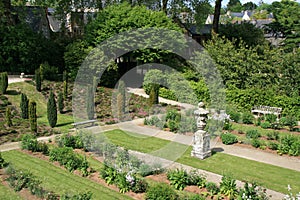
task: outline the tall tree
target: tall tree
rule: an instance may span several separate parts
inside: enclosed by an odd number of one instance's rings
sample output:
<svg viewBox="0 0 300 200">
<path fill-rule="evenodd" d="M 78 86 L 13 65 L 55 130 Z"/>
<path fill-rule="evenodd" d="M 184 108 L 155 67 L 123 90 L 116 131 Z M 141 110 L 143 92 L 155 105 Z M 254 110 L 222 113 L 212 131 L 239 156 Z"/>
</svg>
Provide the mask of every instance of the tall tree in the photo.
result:
<svg viewBox="0 0 300 200">
<path fill-rule="evenodd" d="M 254 10 L 258 7 L 257 6 L 255 3 L 251 2 L 248 2 L 244 3 L 242 7 L 243 7 L 244 10 Z"/>
<path fill-rule="evenodd" d="M 229 1 L 227 5 L 227 10 L 233 12 L 241 12 L 243 8 L 241 3 L 240 0 L 229 0 Z"/>
<path fill-rule="evenodd" d="M 271 8 L 271 12 L 272 10 L 275 20 L 276 21 L 272 23 L 268 26 L 272 32 L 279 32 L 285 37 L 284 46 L 285 46 L 287 50 L 291 51 L 296 48 L 299 47 L 300 43 L 300 5 L 299 3 L 291 0 L 283 0 L 279 2 L 273 2 Z"/>
<path fill-rule="evenodd" d="M 52 128 L 56 126 L 57 120 L 57 107 L 54 95 L 52 91 L 50 91 L 50 94 L 47 105 L 47 116 L 49 124 Z"/>
<path fill-rule="evenodd" d="M 216 0 L 215 3 L 214 15 L 213 24 L 213 33 L 217 33 L 216 34 L 218 33 L 219 23 L 220 16 L 221 12 L 221 4 L 222 0 Z"/>
</svg>

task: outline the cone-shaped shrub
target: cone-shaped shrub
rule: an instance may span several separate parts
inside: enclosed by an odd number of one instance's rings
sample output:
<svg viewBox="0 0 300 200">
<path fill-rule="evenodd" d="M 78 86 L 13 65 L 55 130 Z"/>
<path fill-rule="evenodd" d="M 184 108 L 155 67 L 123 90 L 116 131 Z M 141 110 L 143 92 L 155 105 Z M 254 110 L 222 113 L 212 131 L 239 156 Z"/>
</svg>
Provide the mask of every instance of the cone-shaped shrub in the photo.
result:
<svg viewBox="0 0 300 200">
<path fill-rule="evenodd" d="M 26 95 L 27 94 L 22 93 L 21 96 L 20 108 L 21 110 L 21 117 L 24 119 L 28 119 L 28 105 L 29 101 Z"/>
<path fill-rule="evenodd" d="M 159 89 L 159 85 L 155 84 L 152 84 L 149 96 L 149 105 L 151 106 L 155 104 L 158 104 L 159 100 L 158 99 Z"/>
<path fill-rule="evenodd" d="M 11 113 L 11 108 L 9 105 L 7 108 L 6 106 L 5 118 L 5 122 L 8 127 L 11 127 L 12 126 Z"/>
<path fill-rule="evenodd" d="M 125 113 L 126 103 L 126 87 L 124 81 L 120 80 L 122 81 L 119 81 L 118 88 L 117 103 L 118 107 L 118 111 L 122 112 L 120 113 Z M 120 104 L 119 106 L 119 102 L 123 102 Z M 119 95 L 120 93 L 120 97 Z"/>
<path fill-rule="evenodd" d="M 8 76 L 6 72 L 2 72 L 4 73 L 0 73 L 0 94 L 5 94 L 8 86 Z"/>
<path fill-rule="evenodd" d="M 60 113 L 63 113 L 64 105 L 64 100 L 62 92 L 59 92 L 58 99 L 58 108 Z"/>
<path fill-rule="evenodd" d="M 117 96 L 117 116 L 119 120 L 122 120 L 124 115 L 124 109 L 123 105 L 124 107 L 123 100 L 124 102 L 122 94 L 120 92 Z"/>
<path fill-rule="evenodd" d="M 86 103 L 87 103 L 86 107 L 87 111 L 87 116 L 89 120 L 94 119 L 94 102 L 93 87 L 91 86 L 89 86 L 87 92 L 87 99 Z"/>
<path fill-rule="evenodd" d="M 64 71 L 63 74 L 63 96 L 64 100 L 66 100 L 68 95 L 68 76 L 66 71 Z"/>
<path fill-rule="evenodd" d="M 36 90 L 40 92 L 41 90 L 41 83 L 42 85 L 41 74 L 40 69 L 36 69 L 35 72 L 35 78 L 36 86 Z"/>
<path fill-rule="evenodd" d="M 52 91 L 50 91 L 50 94 L 47 105 L 47 116 L 49 124 L 52 128 L 56 126 L 57 120 L 57 108 L 55 99 L 54 95 Z"/>
<path fill-rule="evenodd" d="M 29 115 L 30 127 L 32 131 L 36 133 L 37 131 L 37 123 L 36 108 L 36 102 L 32 101 L 30 101 L 29 104 Z"/>
</svg>

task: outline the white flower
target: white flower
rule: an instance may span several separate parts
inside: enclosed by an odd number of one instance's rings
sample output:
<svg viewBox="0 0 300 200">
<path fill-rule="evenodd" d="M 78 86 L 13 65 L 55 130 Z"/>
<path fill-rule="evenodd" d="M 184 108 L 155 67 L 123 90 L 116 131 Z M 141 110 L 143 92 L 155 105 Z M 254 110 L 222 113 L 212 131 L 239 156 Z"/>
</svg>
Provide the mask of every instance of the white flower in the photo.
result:
<svg viewBox="0 0 300 200">
<path fill-rule="evenodd" d="M 288 191 L 291 191 L 292 189 L 288 183 L 288 188 L 287 186 Z"/>
</svg>

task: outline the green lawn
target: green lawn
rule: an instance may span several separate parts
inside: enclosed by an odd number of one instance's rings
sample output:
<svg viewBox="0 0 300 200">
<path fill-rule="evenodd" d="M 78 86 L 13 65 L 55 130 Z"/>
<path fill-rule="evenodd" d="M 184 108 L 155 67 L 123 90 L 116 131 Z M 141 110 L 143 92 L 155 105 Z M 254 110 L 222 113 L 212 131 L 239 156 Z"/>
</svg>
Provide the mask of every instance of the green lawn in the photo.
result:
<svg viewBox="0 0 300 200">
<path fill-rule="evenodd" d="M 19 169 L 28 170 L 36 176 L 42 181 L 42 186 L 47 189 L 55 192 L 61 194 L 67 193 L 72 194 L 76 194 L 80 192 L 84 192 L 91 191 L 93 194 L 93 199 L 109 200 L 114 199 L 132 199 L 127 196 L 119 193 L 85 178 L 75 175 L 48 162 L 34 157 L 19 151 L 10 151 L 6 152 L 1 152 L 4 159 L 12 164 L 15 168 Z"/>
<path fill-rule="evenodd" d="M 13 189 L 7 187 L 1 184 L 0 185 L 0 199 L 3 200 L 21 200 L 24 198 L 21 198 L 18 194 L 13 191 Z"/>
<path fill-rule="evenodd" d="M 223 174 L 225 173 L 230 174 L 237 180 L 255 181 L 265 187 L 283 193 L 287 193 L 287 185 L 290 184 L 294 192 L 300 192 L 300 172 L 271 165 L 249 160 L 242 158 L 222 153 L 216 153 L 212 156 L 204 160 L 197 159 L 190 156 L 191 148 L 186 145 L 178 144 L 178 146 L 184 146 L 187 150 L 177 161 L 177 162 L 197 168 L 203 169 L 212 172 L 219 174 Z M 115 144 L 122 146 L 128 149 L 134 150 L 146 153 L 150 153 L 163 147 L 170 143 L 170 141 L 157 138 L 148 137 L 148 138 L 135 136 L 136 134 L 131 133 L 129 134 L 120 130 L 115 130 L 111 131 L 108 131 L 103 134 Z"/>
<path fill-rule="evenodd" d="M 49 126 L 47 118 L 47 102 L 44 96 L 40 93 L 36 91 L 35 86 L 34 86 L 29 83 L 23 82 L 18 82 L 20 83 L 15 83 L 9 84 L 8 90 L 8 94 L 7 96 L 10 102 L 18 109 L 19 109 L 21 95 L 16 92 L 19 91 L 25 93 L 30 100 L 34 100 L 37 104 L 37 108 L 38 124 L 45 124 Z M 73 116 L 58 113 L 58 117 L 57 126 L 58 127 L 60 128 L 62 132 L 68 132 L 69 129 L 72 128 L 73 118 Z"/>
</svg>

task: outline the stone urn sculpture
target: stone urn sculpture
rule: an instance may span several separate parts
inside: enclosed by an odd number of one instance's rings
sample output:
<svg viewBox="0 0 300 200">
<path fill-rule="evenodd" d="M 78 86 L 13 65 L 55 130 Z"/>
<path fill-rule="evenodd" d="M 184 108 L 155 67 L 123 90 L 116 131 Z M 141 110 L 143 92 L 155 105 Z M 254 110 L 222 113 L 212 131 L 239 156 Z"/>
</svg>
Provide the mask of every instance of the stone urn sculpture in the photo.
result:
<svg viewBox="0 0 300 200">
<path fill-rule="evenodd" d="M 198 105 L 198 109 L 194 111 L 195 119 L 196 119 L 197 127 L 198 130 L 195 132 L 193 140 L 193 149 L 191 153 L 191 156 L 196 157 L 201 159 L 205 159 L 207 157 L 211 156 L 210 141 L 210 135 L 204 130 L 206 126 L 206 122 L 208 117 L 209 111 L 205 110 L 204 107 L 204 103 L 202 102 L 201 101 Z"/>
</svg>

